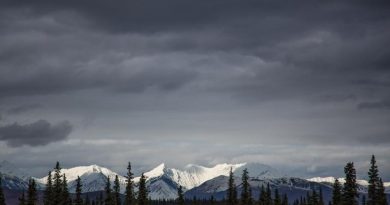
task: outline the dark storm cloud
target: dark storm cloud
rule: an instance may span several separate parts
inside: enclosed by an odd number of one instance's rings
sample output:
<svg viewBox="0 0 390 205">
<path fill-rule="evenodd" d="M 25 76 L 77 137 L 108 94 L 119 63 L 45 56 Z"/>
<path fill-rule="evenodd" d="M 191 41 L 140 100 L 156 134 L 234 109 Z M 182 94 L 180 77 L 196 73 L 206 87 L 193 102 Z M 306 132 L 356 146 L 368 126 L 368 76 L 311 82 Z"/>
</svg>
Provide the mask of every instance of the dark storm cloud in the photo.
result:
<svg viewBox="0 0 390 205">
<path fill-rule="evenodd" d="M 177 163 L 197 161 L 208 163 L 218 156 L 221 163 L 235 157 L 237 162 L 258 160 L 268 163 L 290 164 L 288 157 L 296 156 L 295 163 L 306 166 L 307 153 L 318 153 L 308 166 L 329 156 L 326 166 L 331 167 L 336 163 L 363 158 L 381 146 L 381 157 L 390 154 L 386 146 L 390 143 L 389 113 L 390 59 L 390 7 L 390 1 L 269 1 L 148 1 L 63 1 L 39 0 L 35 1 L 0 1 L 0 107 L 13 108 L 21 100 L 44 105 L 47 110 L 41 109 L 41 114 L 57 119 L 67 115 L 81 122 L 86 118 L 93 119 L 89 129 L 75 131 L 68 143 L 74 143 L 86 136 L 90 141 L 80 148 L 79 153 L 97 153 L 97 150 L 109 150 L 126 137 L 132 141 L 146 138 L 157 143 L 131 149 L 129 156 L 141 152 L 139 159 L 154 153 L 147 163 L 154 164 L 177 156 L 176 150 L 161 160 L 160 139 L 187 142 L 193 139 L 205 140 L 205 144 L 214 144 L 222 141 L 232 143 L 232 150 L 237 144 L 264 143 L 264 147 L 257 148 L 250 154 L 245 147 L 237 149 L 234 155 L 226 157 L 225 149 L 212 147 L 200 156 L 184 155 Z M 113 149 L 112 154 L 100 153 L 108 163 L 116 155 L 126 158 L 123 149 Z M 270 149 L 264 158 L 260 151 L 279 143 L 288 144 L 276 151 Z M 15 121 L 35 117 L 22 112 Z M 341 153 L 356 146 L 364 146 L 364 154 L 358 147 L 351 153 Z M 25 130 L 31 125 L 8 125 Z M 314 147 L 293 147 L 295 143 Z M 180 152 L 199 148 L 188 146 Z M 102 147 L 93 147 L 100 138 Z M 282 152 L 282 156 L 275 159 L 274 154 Z M 53 158 L 43 150 L 43 156 Z M 102 159 L 94 155 L 97 163 Z M 53 144 L 58 148 L 64 144 Z M 297 151 L 303 152 L 296 157 Z M 46 145 L 47 150 L 54 149 Z"/>
<path fill-rule="evenodd" d="M 43 105 L 39 104 L 26 104 L 22 105 L 14 107 L 7 109 L 7 114 L 19 114 L 33 110 L 43 108 Z"/>
<path fill-rule="evenodd" d="M 358 104 L 358 108 L 361 109 L 390 109 L 390 101 L 388 100 L 383 100 L 385 101 L 368 102 L 363 102 Z"/>
<path fill-rule="evenodd" d="M 21 125 L 17 123 L 6 125 L 0 127 L 0 141 L 6 142 L 9 146 L 14 147 L 19 147 L 24 145 L 35 146 L 42 146 L 51 143 L 59 141 L 65 140 L 72 131 L 72 127 L 70 123 L 66 121 L 54 125 L 44 120 L 40 120 L 30 124 Z"/>
</svg>

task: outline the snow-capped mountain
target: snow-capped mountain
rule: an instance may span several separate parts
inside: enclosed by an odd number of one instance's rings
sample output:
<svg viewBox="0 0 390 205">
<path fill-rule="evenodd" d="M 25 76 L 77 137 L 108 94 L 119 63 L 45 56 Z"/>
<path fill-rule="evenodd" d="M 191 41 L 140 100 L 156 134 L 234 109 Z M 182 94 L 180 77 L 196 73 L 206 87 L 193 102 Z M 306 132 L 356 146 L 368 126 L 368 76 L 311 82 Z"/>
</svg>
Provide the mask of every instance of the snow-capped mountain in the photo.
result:
<svg viewBox="0 0 390 205">
<path fill-rule="evenodd" d="M 337 178 L 329 176 L 331 177 L 316 177 L 307 179 L 308 181 L 320 183 L 333 184 Z M 366 189 L 369 184 L 367 180 L 359 179 L 355 181 L 358 182 L 356 183 L 362 187 L 361 190 L 362 192 L 366 192 Z M 390 192 L 390 182 L 385 182 L 383 183 L 386 190 L 386 192 Z M 345 182 L 345 179 L 343 178 L 338 178 L 338 181 L 342 184 L 346 183 Z"/>
<path fill-rule="evenodd" d="M 70 192 L 75 192 L 76 184 L 77 177 L 79 176 L 82 182 L 83 188 L 83 192 L 90 192 L 104 190 L 104 189 L 108 176 L 113 183 L 114 179 L 117 174 L 121 185 L 121 190 L 124 190 L 126 178 L 106 168 L 95 165 L 91 165 L 89 166 L 80 166 L 67 169 L 61 169 L 61 174 L 65 174 L 68 182 L 68 187 Z M 47 180 L 47 176 L 35 179 L 40 183 L 46 184 Z M 50 173 L 54 176 L 54 170 Z"/>
<path fill-rule="evenodd" d="M 248 170 L 250 178 L 250 182 L 254 196 L 258 196 L 259 187 L 268 183 L 274 188 L 278 188 L 283 193 L 287 193 L 292 198 L 306 194 L 307 191 L 313 188 L 320 187 L 324 190 L 324 194 L 329 193 L 335 178 L 331 177 L 304 179 L 288 177 L 276 169 L 260 163 L 218 164 L 212 167 L 208 167 L 190 164 L 183 169 L 169 168 L 163 163 L 143 174 L 147 177 L 147 185 L 149 192 L 149 197 L 153 199 L 173 199 L 177 197 L 177 188 L 181 185 L 184 189 L 186 197 L 208 198 L 212 195 L 218 199 L 222 199 L 226 195 L 228 175 L 231 168 L 234 173 L 236 183 L 240 189 L 240 177 L 244 169 Z M 91 192 L 104 190 L 108 176 L 112 182 L 118 174 L 122 193 L 125 190 L 126 178 L 107 168 L 96 165 L 89 166 L 80 166 L 61 170 L 61 173 L 66 175 L 68 182 L 68 187 L 70 192 L 75 192 L 76 180 L 79 175 L 83 185 L 83 192 Z M 3 186 L 11 190 L 22 190 L 27 188 L 29 176 L 19 169 L 8 162 L 0 163 L 0 170 L 3 181 Z M 366 193 L 367 181 L 363 180 L 358 180 L 360 193 Z M 40 189 L 43 189 L 47 180 L 47 176 L 42 178 L 36 178 Z M 140 177 L 134 177 L 135 191 L 138 191 L 138 185 Z M 384 183 L 388 190 L 390 183 Z M 344 182 L 344 179 L 340 178 L 340 183 Z"/>
<path fill-rule="evenodd" d="M 246 164 L 224 164 L 219 164 L 212 167 L 207 167 L 196 165 L 191 164 L 186 166 L 184 170 L 182 170 L 171 168 L 166 168 L 165 164 L 161 164 L 152 170 L 144 173 L 148 180 L 159 177 L 164 176 L 170 179 L 184 188 L 188 190 L 201 184 L 206 181 L 221 175 L 228 176 L 231 167 L 234 171 Z M 134 179 L 135 183 L 139 181 L 139 176 Z"/>
<path fill-rule="evenodd" d="M 27 189 L 28 185 L 28 178 L 29 178 L 26 173 L 22 170 L 16 167 L 12 164 L 5 160 L 0 163 L 0 176 L 2 180 L 2 186 L 7 188 L 10 189 L 15 189 L 20 190 Z"/>
</svg>

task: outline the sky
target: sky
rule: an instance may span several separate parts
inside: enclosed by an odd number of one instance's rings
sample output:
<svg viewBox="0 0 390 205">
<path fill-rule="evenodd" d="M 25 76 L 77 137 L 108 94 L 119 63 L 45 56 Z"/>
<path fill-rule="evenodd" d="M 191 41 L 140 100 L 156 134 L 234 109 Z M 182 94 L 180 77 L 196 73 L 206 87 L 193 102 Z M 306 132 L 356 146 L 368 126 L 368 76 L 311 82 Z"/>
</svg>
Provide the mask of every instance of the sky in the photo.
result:
<svg viewBox="0 0 390 205">
<path fill-rule="evenodd" d="M 390 1 L 288 1 L 178 0 L 156 1 L 149 0 L 87 1 L 70 0 L 64 1 L 43 0 L 29 1 L 5 1 L 0 2 L 0 160 L 7 160 L 37 176 L 44 176 L 58 159 L 64 167 L 97 164 L 124 174 L 128 160 L 132 162 L 136 172 L 146 171 L 163 162 L 170 167 L 181 168 L 188 164 L 211 166 L 221 163 L 259 162 L 278 168 L 288 175 L 304 177 L 323 176 L 343 176 L 343 166 L 350 161 L 354 161 L 359 178 L 366 178 L 370 157 L 375 153 L 383 181 L 390 181 Z"/>
</svg>

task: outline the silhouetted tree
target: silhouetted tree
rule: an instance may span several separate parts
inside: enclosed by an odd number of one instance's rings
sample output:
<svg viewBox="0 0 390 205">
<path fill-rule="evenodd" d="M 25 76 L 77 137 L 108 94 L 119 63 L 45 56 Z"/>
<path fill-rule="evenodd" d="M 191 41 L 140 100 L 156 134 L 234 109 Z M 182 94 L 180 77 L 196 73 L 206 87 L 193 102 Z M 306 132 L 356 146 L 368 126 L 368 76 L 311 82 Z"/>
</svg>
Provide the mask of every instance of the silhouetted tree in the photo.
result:
<svg viewBox="0 0 390 205">
<path fill-rule="evenodd" d="M 377 193 L 378 195 L 378 205 L 388 205 L 387 200 L 387 196 L 385 192 L 385 188 L 382 180 L 381 177 L 379 180 Z"/>
<path fill-rule="evenodd" d="M 44 205 L 52 205 L 53 201 L 53 190 L 52 175 L 50 170 L 48 174 L 46 186 L 44 192 L 43 201 Z"/>
<path fill-rule="evenodd" d="M 82 196 L 82 185 L 80 177 L 78 175 L 76 182 L 76 192 L 75 205 L 81 205 L 83 204 L 83 200 L 81 194 Z"/>
<path fill-rule="evenodd" d="M 148 192 L 146 186 L 146 178 L 144 174 L 142 173 L 141 177 L 140 178 L 139 186 L 138 197 L 138 205 L 147 205 L 148 203 Z"/>
<path fill-rule="evenodd" d="M 69 195 L 69 191 L 68 189 L 66 176 L 67 175 L 63 174 L 62 185 L 62 204 L 65 205 L 70 205 L 71 203 L 71 199 Z"/>
<path fill-rule="evenodd" d="M 249 175 L 249 174 L 247 170 L 248 169 L 244 169 L 243 171 L 242 178 L 242 182 L 241 199 L 241 203 L 242 205 L 246 205 L 250 204 L 251 199 L 250 192 Z"/>
<path fill-rule="evenodd" d="M 342 188 L 340 183 L 338 179 L 336 179 L 333 185 L 333 192 L 332 201 L 332 205 L 341 205 L 342 201 L 342 195 L 341 190 Z"/>
<path fill-rule="evenodd" d="M 227 199 L 228 205 L 236 205 L 237 199 L 236 186 L 234 182 L 234 175 L 231 167 L 229 174 L 228 186 L 227 195 Z"/>
<path fill-rule="evenodd" d="M 57 160 L 54 170 L 53 183 L 52 202 L 53 205 L 59 205 L 63 204 L 63 191 L 62 193 L 63 187 L 62 181 L 61 168 L 59 163 Z"/>
<path fill-rule="evenodd" d="M 378 168 L 376 164 L 376 160 L 374 155 L 372 155 L 370 163 L 370 168 L 368 174 L 369 179 L 368 182 L 369 182 L 368 189 L 368 199 L 367 204 L 370 205 L 379 205 L 379 200 L 377 190 L 378 189 L 379 177 Z"/>
<path fill-rule="evenodd" d="M 121 205 L 120 190 L 120 185 L 118 175 L 115 176 L 115 177 L 113 189 L 114 199 L 115 202 L 113 203 L 116 205 Z"/>
<path fill-rule="evenodd" d="M 27 199 L 27 205 L 36 205 L 38 203 L 38 199 L 37 192 L 36 183 L 34 179 L 30 179 L 29 182 L 28 186 Z"/>
<path fill-rule="evenodd" d="M 105 189 L 106 198 L 105 199 L 105 205 L 114 205 L 114 203 L 112 195 L 111 183 L 110 182 L 110 177 L 107 177 L 107 179 Z"/>
<path fill-rule="evenodd" d="M 345 167 L 344 169 L 345 175 L 345 183 L 343 189 L 342 197 L 343 205 L 356 205 L 358 204 L 357 200 L 358 194 L 357 190 L 356 177 L 356 170 L 355 170 L 353 162 L 348 162 Z"/>
<path fill-rule="evenodd" d="M 133 183 L 133 174 L 131 170 L 131 164 L 129 161 L 127 169 L 126 182 L 125 199 L 125 205 L 133 205 L 135 202 Z"/>
</svg>

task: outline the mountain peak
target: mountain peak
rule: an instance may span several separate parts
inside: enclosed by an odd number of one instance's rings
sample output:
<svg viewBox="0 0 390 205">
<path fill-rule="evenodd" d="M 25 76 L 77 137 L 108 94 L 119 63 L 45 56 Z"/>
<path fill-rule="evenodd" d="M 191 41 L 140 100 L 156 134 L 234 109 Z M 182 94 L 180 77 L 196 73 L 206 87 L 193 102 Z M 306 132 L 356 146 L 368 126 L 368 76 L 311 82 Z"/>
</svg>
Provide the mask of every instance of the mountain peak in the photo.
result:
<svg viewBox="0 0 390 205">
<path fill-rule="evenodd" d="M 158 166 L 153 169 L 149 171 L 144 173 L 145 176 L 149 178 L 157 177 L 163 175 L 164 173 L 165 168 L 166 170 L 165 163 L 162 163 L 158 165 Z"/>
</svg>

